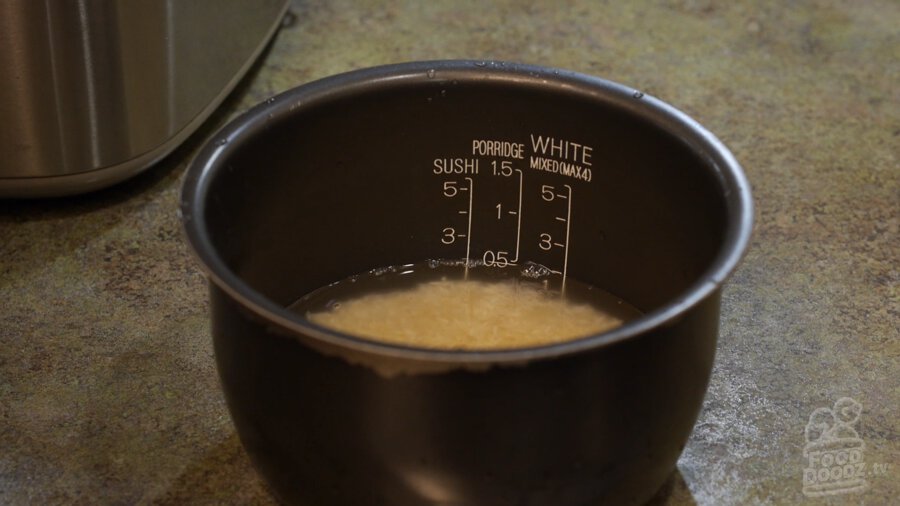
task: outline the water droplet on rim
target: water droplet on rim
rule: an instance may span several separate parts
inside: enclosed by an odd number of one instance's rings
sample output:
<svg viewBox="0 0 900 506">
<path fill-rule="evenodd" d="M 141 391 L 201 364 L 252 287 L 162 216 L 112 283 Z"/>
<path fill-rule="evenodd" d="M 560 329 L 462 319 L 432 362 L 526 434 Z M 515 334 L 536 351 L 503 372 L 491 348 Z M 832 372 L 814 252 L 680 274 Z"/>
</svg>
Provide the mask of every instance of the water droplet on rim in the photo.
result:
<svg viewBox="0 0 900 506">
<path fill-rule="evenodd" d="M 644 95 L 644 93 L 638 90 L 634 90 L 633 95 L 632 93 L 633 98 L 634 98 L 638 99 L 643 97 Z"/>
<path fill-rule="evenodd" d="M 433 69 L 428 69 L 426 73 L 428 78 L 434 78 L 435 76 L 435 70 Z"/>
</svg>

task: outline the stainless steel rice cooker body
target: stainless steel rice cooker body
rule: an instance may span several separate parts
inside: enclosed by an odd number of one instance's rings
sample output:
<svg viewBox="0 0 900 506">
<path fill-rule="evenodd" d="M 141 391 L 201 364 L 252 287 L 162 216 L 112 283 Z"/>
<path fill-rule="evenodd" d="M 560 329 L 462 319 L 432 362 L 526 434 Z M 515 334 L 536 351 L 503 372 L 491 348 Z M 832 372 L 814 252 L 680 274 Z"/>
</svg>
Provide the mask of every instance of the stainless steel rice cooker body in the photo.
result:
<svg viewBox="0 0 900 506">
<path fill-rule="evenodd" d="M 0 197 L 39 197 L 79 193 L 101 188 L 139 173 L 173 150 L 207 118 L 238 82 L 270 39 L 287 7 L 286 0 L 200 0 L 188 2 L 162 1 L 113 1 L 37 2 L 29 0 L 0 1 L 0 118 Z"/>
</svg>

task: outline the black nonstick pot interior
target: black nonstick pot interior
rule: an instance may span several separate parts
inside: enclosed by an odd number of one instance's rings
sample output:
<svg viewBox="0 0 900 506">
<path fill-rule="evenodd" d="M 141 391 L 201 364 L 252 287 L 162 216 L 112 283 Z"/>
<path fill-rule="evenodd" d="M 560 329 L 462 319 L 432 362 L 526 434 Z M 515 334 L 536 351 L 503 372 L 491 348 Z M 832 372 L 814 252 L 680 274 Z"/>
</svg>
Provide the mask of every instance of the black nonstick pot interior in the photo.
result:
<svg viewBox="0 0 900 506">
<path fill-rule="evenodd" d="M 188 238 L 211 280 L 214 340 L 222 384 L 241 439 L 281 499 L 304 504 L 595 504 L 599 501 L 640 502 L 649 498 L 671 472 L 699 411 L 712 365 L 718 326 L 720 288 L 747 246 L 752 216 L 749 189 L 738 164 L 712 135 L 676 109 L 635 90 L 581 74 L 528 66 L 464 61 L 412 63 L 357 71 L 299 87 L 249 111 L 226 127 L 199 155 L 185 182 L 182 210 Z M 610 291 L 642 310 L 646 315 L 614 331 L 558 345 L 523 349 L 484 351 L 421 350 L 349 336 L 313 325 L 284 308 L 313 289 L 370 269 L 434 259 L 495 259 L 512 256 L 513 246 L 520 263 L 533 262 Z M 523 211 L 517 228 L 500 219 L 459 220 L 459 200 L 446 196 L 447 181 L 457 189 L 470 184 L 472 216 L 491 216 L 496 206 L 516 202 Z M 442 241 L 448 229 L 464 229 L 466 240 Z M 481 141 L 499 149 L 488 155 Z"/>
</svg>

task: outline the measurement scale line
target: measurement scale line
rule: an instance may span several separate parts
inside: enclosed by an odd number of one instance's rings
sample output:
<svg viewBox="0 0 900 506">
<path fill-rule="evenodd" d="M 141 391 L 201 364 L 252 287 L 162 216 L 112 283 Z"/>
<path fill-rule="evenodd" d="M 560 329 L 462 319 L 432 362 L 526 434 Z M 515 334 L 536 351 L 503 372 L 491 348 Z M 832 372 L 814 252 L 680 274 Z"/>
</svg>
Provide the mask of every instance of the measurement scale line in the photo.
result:
<svg viewBox="0 0 900 506">
<path fill-rule="evenodd" d="M 472 212 L 474 188 L 474 180 L 470 177 L 466 177 L 465 179 L 468 183 L 468 187 L 469 195 L 467 215 L 468 218 L 466 240 L 466 254 L 464 272 L 464 279 L 468 281 L 468 277 L 470 254 L 471 238 L 472 216 Z"/>
<path fill-rule="evenodd" d="M 518 262 L 519 257 L 521 234 L 522 207 L 523 195 L 523 174 L 521 169 L 515 169 L 519 176 L 518 195 L 518 209 L 516 213 L 517 219 L 517 226 L 516 247 L 515 258 L 511 260 L 511 264 Z M 511 215 L 512 211 L 510 211 Z"/>
<path fill-rule="evenodd" d="M 561 291 L 562 295 L 565 295 L 566 278 L 568 258 L 569 242 L 571 217 L 572 195 L 572 187 L 568 185 L 564 185 L 568 190 L 567 206 L 566 225 L 566 237 L 564 251 L 564 259 L 562 277 L 562 282 Z"/>
</svg>

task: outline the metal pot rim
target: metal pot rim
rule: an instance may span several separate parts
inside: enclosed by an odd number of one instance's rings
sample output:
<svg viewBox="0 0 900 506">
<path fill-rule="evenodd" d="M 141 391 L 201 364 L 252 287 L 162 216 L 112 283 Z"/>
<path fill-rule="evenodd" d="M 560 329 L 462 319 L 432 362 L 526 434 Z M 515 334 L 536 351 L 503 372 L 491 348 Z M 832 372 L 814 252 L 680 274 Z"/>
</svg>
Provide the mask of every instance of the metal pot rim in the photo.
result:
<svg viewBox="0 0 900 506">
<path fill-rule="evenodd" d="M 403 63 L 356 70 L 320 79 L 286 91 L 261 103 L 234 119 L 211 138 L 191 163 L 183 184 L 179 211 L 188 245 L 211 282 L 255 316 L 287 334 L 310 337 L 338 349 L 383 357 L 444 364 L 491 364 L 518 363 L 573 354 L 618 343 L 675 323 L 688 311 L 716 292 L 733 272 L 747 250 L 753 226 L 753 206 L 749 183 L 739 163 L 721 141 L 689 116 L 663 101 L 637 90 L 596 77 L 561 69 L 507 62 L 468 60 L 441 60 Z M 493 82 L 522 87 L 538 87 L 606 102 L 651 122 L 682 140 L 688 147 L 708 162 L 718 177 L 728 205 L 727 232 L 720 250 L 707 270 L 695 283 L 667 304 L 611 331 L 561 343 L 525 348 L 490 350 L 443 350 L 416 348 L 364 339 L 334 331 L 305 321 L 252 288 L 230 269 L 216 251 L 205 227 L 204 205 L 211 179 L 224 167 L 230 153 L 244 141 L 262 133 L 269 123 L 316 103 L 347 98 L 384 87 L 437 81 Z"/>
</svg>

